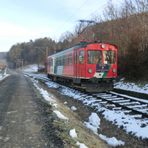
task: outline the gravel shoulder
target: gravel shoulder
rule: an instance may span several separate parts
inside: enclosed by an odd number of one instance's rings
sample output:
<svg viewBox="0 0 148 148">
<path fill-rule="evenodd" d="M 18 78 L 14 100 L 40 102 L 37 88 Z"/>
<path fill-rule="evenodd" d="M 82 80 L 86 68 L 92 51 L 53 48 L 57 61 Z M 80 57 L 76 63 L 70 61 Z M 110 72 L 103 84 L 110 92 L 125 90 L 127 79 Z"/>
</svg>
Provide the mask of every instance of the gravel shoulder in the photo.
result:
<svg viewBox="0 0 148 148">
<path fill-rule="evenodd" d="M 19 74 L 14 74 L 5 79 L 4 81 L 0 82 L 0 147 L 3 148 L 29 148 L 29 147 L 33 148 L 33 147 L 37 148 L 38 147 L 42 148 L 47 147 L 60 148 L 64 147 L 62 139 L 59 138 L 56 134 L 56 130 L 53 126 L 53 118 L 51 110 L 51 106 L 43 102 L 36 92 L 35 92 L 31 82 L 24 77 L 23 75 Z"/>
</svg>

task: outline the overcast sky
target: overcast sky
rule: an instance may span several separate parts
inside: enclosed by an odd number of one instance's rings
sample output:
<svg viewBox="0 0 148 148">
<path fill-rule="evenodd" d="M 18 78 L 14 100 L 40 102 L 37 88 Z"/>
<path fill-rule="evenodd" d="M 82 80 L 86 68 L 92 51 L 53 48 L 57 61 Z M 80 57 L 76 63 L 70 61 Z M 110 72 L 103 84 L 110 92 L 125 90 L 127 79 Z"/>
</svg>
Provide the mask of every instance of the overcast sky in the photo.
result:
<svg viewBox="0 0 148 148">
<path fill-rule="evenodd" d="M 72 32 L 76 24 L 78 24 L 78 20 L 83 19 L 91 19 L 93 15 L 101 14 L 108 0 L 0 0 L 0 52 L 3 51 L 8 51 L 11 47 L 13 45 L 17 43 L 26 42 L 27 42 L 32 39 L 33 40 L 38 38 L 49 37 L 55 40 L 58 40 L 62 33 L 68 31 Z M 116 3 L 120 0 L 111 0 L 115 3 Z"/>
</svg>

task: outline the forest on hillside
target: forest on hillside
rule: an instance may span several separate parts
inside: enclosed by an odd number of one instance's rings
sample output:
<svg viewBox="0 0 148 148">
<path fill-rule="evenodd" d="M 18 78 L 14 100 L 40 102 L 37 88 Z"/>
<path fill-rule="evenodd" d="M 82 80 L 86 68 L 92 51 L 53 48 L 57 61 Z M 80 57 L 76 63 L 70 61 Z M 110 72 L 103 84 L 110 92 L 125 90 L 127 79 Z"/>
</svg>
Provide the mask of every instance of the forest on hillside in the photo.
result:
<svg viewBox="0 0 148 148">
<path fill-rule="evenodd" d="M 91 23 L 82 21 L 77 25 L 75 26 L 75 30 L 72 32 L 65 32 L 60 38 L 58 42 L 49 37 L 41 38 L 35 40 L 31 40 L 28 42 L 20 43 L 13 45 L 8 53 L 7 58 L 9 62 L 10 67 L 15 68 L 21 66 L 22 61 L 24 65 L 36 63 L 44 64 L 47 56 L 69 47 L 77 43 L 81 40 L 89 41 L 98 40 L 102 42 L 107 42 L 112 43 L 117 45 L 119 49 L 118 54 L 118 69 L 119 69 L 118 73 L 123 76 L 135 79 L 148 79 L 148 74 L 147 76 L 148 70 L 148 0 L 124 0 L 120 6 L 121 7 L 117 7 L 110 1 L 105 8 L 102 16 L 97 15 L 91 20 L 96 20 Z"/>
</svg>

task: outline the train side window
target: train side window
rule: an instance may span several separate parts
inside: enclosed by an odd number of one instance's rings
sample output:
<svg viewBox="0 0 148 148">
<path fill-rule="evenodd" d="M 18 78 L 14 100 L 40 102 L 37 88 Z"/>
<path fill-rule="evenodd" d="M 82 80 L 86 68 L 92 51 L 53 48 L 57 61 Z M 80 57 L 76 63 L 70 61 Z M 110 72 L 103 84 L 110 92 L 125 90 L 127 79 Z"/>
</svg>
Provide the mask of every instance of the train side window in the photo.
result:
<svg viewBox="0 0 148 148">
<path fill-rule="evenodd" d="M 81 50 L 79 53 L 79 63 L 83 64 L 84 62 L 84 50 Z"/>
</svg>

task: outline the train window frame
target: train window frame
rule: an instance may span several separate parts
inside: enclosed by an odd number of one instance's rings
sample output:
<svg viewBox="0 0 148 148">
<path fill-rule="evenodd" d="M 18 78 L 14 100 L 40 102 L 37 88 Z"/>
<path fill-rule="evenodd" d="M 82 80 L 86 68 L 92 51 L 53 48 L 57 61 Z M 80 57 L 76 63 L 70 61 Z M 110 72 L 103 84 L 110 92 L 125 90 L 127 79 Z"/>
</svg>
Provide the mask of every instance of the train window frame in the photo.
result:
<svg viewBox="0 0 148 148">
<path fill-rule="evenodd" d="M 84 64 L 84 58 L 85 54 L 84 50 L 80 50 L 79 53 L 79 64 Z"/>
<path fill-rule="evenodd" d="M 116 51 L 112 50 L 104 50 L 103 52 L 104 64 L 116 64 Z"/>
<path fill-rule="evenodd" d="M 87 52 L 87 64 L 102 64 L 103 55 L 102 54 L 102 50 L 97 50 L 89 49 Z M 99 52 L 99 54 L 94 54 L 98 52 Z M 98 55 L 99 55 L 99 56 L 98 57 Z"/>
</svg>

